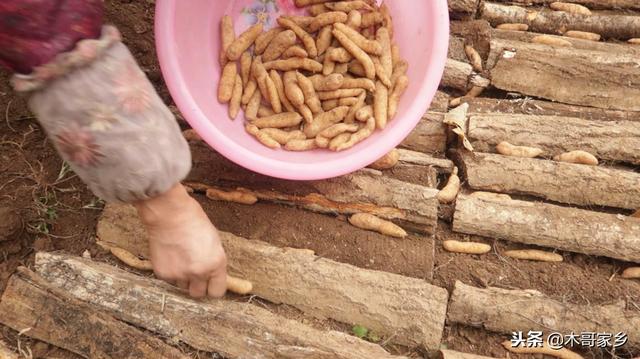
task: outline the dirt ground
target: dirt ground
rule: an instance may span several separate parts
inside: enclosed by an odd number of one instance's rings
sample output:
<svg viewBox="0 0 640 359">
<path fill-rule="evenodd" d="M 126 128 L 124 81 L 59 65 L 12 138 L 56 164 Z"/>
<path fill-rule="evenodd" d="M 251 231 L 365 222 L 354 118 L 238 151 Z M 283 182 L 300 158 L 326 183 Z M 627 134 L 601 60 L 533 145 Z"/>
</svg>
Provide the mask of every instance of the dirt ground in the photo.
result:
<svg viewBox="0 0 640 359">
<path fill-rule="evenodd" d="M 458 255 L 444 252 L 439 242 L 461 236 L 451 232 L 447 223 L 441 222 L 435 240 L 417 236 L 400 241 L 370 232 L 354 229 L 343 220 L 273 204 L 246 206 L 211 201 L 196 195 L 219 229 L 249 238 L 267 240 L 277 245 L 312 249 L 321 256 L 367 268 L 381 270 L 424 279 L 451 290 L 456 280 L 479 287 L 496 286 L 507 288 L 535 289 L 560 300 L 583 304 L 605 304 L 624 299 L 640 310 L 640 283 L 621 279 L 615 275 L 623 264 L 614 260 L 563 252 L 564 263 L 543 263 L 516 261 L 499 255 L 503 250 L 517 248 L 516 244 L 479 238 L 472 239 L 494 244 L 494 253 L 483 256 Z M 4 289 L 8 278 L 18 266 L 32 264 L 35 251 L 56 250 L 79 255 L 88 249 L 95 258 L 116 262 L 95 245 L 95 226 L 103 205 L 59 159 L 39 125 L 27 109 L 24 99 L 14 94 L 9 86 L 7 72 L 0 72 L 0 208 L 10 208 L 21 220 L 18 231 L 8 239 L 0 243 L 0 294 Z M 132 51 L 164 100 L 173 104 L 162 79 L 154 48 L 153 35 L 153 0 L 107 0 L 107 19 L 118 26 Z M 499 343 L 509 337 L 472 328 L 448 324 L 443 337 L 443 345 L 453 350 L 498 357 L 508 356 Z M 13 345 L 31 349 L 34 358 L 77 358 L 75 354 L 20 336 L 13 330 L 0 326 L 0 338 Z M 262 302 L 277 313 L 302 320 L 316 326 L 348 331 L 349 327 L 337 323 L 312 319 L 287 306 L 276 306 Z M 206 147 L 197 150 L 204 159 L 196 167 L 190 179 L 207 182 Z M 610 357 L 610 353 L 595 352 L 584 354 L 593 358 Z M 184 348 L 195 357 L 216 357 Z M 385 347 L 397 353 L 407 354 L 403 348 Z M 615 353 L 630 358 L 632 353 Z M 263 179 L 256 177 L 256 184 Z"/>
</svg>

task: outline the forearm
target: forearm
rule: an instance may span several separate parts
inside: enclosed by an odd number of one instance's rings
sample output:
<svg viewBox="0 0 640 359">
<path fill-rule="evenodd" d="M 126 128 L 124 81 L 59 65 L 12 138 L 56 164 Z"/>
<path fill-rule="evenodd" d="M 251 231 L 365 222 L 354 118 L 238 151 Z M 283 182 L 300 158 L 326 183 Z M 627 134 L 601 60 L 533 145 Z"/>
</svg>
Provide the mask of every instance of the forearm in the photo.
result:
<svg viewBox="0 0 640 359">
<path fill-rule="evenodd" d="M 60 154 L 96 195 L 110 202 L 132 202 L 149 199 L 167 191 L 187 175 L 191 166 L 191 159 L 188 145 L 182 136 L 174 117 L 159 97 L 129 51 L 119 38 L 119 34 L 115 28 L 106 26 L 100 39 L 80 41 L 73 51 L 57 56 L 55 60 L 37 68 L 29 75 L 16 75 L 12 79 L 15 89 L 30 93 L 29 104 Z"/>
</svg>

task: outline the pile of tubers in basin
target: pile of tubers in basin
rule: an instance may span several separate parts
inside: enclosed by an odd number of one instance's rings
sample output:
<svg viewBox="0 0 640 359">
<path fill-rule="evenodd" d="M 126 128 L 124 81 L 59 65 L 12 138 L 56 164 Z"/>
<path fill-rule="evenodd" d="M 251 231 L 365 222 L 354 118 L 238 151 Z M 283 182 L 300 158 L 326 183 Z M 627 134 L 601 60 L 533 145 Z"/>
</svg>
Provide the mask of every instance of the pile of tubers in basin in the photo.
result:
<svg viewBox="0 0 640 359">
<path fill-rule="evenodd" d="M 310 16 L 282 16 L 277 19 L 278 26 L 264 32 L 263 23 L 257 23 L 236 38 L 231 18 L 225 15 L 221 22 L 222 47 L 219 60 L 223 69 L 218 89 L 218 102 L 229 104 L 229 115 L 232 120 L 237 117 L 240 107 L 244 109 L 246 131 L 264 145 L 272 149 L 283 148 L 290 151 L 303 151 L 321 148 L 337 151 L 346 150 L 369 137 L 377 130 L 382 130 L 397 113 L 399 101 L 409 84 L 407 73 L 408 63 L 400 57 L 400 50 L 393 40 L 393 24 L 386 5 L 377 6 L 374 0 L 333 2 L 322 0 L 295 0 L 297 7 L 306 7 Z"/>
</svg>

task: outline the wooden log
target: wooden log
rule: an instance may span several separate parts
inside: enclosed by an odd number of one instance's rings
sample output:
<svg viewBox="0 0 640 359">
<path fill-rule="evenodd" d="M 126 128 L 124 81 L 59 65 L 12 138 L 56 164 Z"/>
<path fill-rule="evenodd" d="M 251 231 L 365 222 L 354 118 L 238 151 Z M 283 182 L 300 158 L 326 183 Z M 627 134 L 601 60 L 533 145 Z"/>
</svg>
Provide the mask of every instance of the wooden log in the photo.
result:
<svg viewBox="0 0 640 359">
<path fill-rule="evenodd" d="M 447 297 L 446 290 L 430 285 L 426 281 L 384 272 L 363 269 L 318 257 L 307 249 L 278 248 L 257 240 L 249 240 L 221 231 L 222 242 L 229 259 L 229 271 L 231 275 L 250 280 L 254 285 L 252 293 L 276 303 L 284 303 L 295 307 L 311 315 L 322 318 L 330 318 L 353 325 L 360 324 L 382 335 L 388 336 L 392 342 L 413 347 L 420 346 L 432 349 L 438 347 L 444 325 Z M 148 258 L 147 238 L 142 225 L 137 218 L 133 207 L 110 205 L 105 208 L 105 213 L 98 226 L 98 236 L 110 246 L 129 247 L 133 254 Z M 110 228 L 110 232 L 103 229 Z"/>
<path fill-rule="evenodd" d="M 619 215 L 603 213 L 542 203 L 486 197 L 458 196 L 453 223 L 453 230 L 460 233 L 471 234 L 528 244 L 553 248 L 591 255 L 596 255 L 636 262 L 640 262 L 640 219 Z"/>
<path fill-rule="evenodd" d="M 465 62 L 455 60 L 451 59 L 447 59 L 444 72 L 443 77 L 441 81 L 441 86 L 456 89 L 465 92 L 470 88 L 469 80 L 473 72 L 471 65 Z"/>
<path fill-rule="evenodd" d="M 446 151 L 447 135 L 447 128 L 443 123 L 444 117 L 444 113 L 437 113 L 429 112 L 424 115 L 422 119 L 411 133 L 400 145 L 400 147 L 411 150 L 431 154 L 442 154 Z"/>
<path fill-rule="evenodd" d="M 18 354 L 9 349 L 4 342 L 0 340 L 0 359 L 18 359 Z"/>
<path fill-rule="evenodd" d="M 440 91 L 436 91 L 436 93 L 431 103 L 429 110 L 431 112 L 438 112 L 442 113 L 447 112 L 450 97 L 447 93 Z M 426 115 L 429 113 L 425 114 Z"/>
<path fill-rule="evenodd" d="M 232 233 L 240 237 L 265 241 L 275 246 L 301 248 L 313 250 L 324 258 L 368 269 L 380 270 L 421 279 L 431 280 L 434 266 L 434 239 L 411 236 L 407 239 L 401 241 L 375 232 L 363 230 L 353 227 L 347 221 L 309 211 L 304 211 L 288 206 L 282 206 L 272 203 L 257 203 L 251 206 L 207 201 L 200 196 L 202 206 L 220 231 Z M 100 243 L 104 243 L 108 247 L 117 247 L 122 248 L 142 258 L 149 258 L 146 234 L 139 224 L 136 211 L 125 211 L 123 206 L 106 206 L 97 225 L 97 236 Z M 358 251 L 369 253 L 368 256 L 353 256 Z"/>
<path fill-rule="evenodd" d="M 493 359 L 490 357 L 488 357 L 474 354 L 461 352 L 450 350 L 444 349 L 440 349 L 438 358 L 441 359 Z"/>
<path fill-rule="evenodd" d="M 544 156 L 550 157 L 574 150 L 584 150 L 594 155 L 601 160 L 640 164 L 640 122 L 622 121 L 614 121 L 602 122 L 569 117 L 543 116 L 500 114 L 472 115 L 469 120 L 468 131 L 468 137 L 475 149 L 479 152 L 495 152 L 495 146 L 502 141 L 507 141 L 515 145 L 537 147 L 544 150 Z"/>
<path fill-rule="evenodd" d="M 406 229 L 420 233 L 433 234 L 437 225 L 437 189 L 404 182 L 389 177 L 378 171 L 366 169 L 337 178 L 317 181 L 285 181 L 255 174 L 230 163 L 208 149 L 192 147 L 194 167 L 189 177 L 190 180 L 200 180 L 210 178 L 210 173 L 216 173 L 216 181 L 222 185 L 221 189 L 244 187 L 260 200 L 296 206 L 320 213 L 336 213 L 348 215 L 364 212 L 392 221 Z M 198 187 L 198 183 L 188 182 L 193 187 Z"/>
<path fill-rule="evenodd" d="M 530 99 L 506 99 L 484 98 L 472 98 L 464 97 L 461 102 L 469 104 L 468 112 L 470 115 L 477 114 L 496 113 L 547 116 L 572 117 L 598 121 L 640 121 L 640 112 L 634 112 L 615 110 L 610 110 L 591 107 L 579 106 L 564 104 L 555 102 Z"/>
<path fill-rule="evenodd" d="M 186 297 L 169 285 L 160 281 L 138 276 L 105 264 L 78 257 L 41 252 L 36 255 L 36 271 L 54 286 L 85 302 L 110 313 L 119 319 L 169 338 L 181 341 L 199 350 L 218 353 L 226 357 L 239 358 L 298 358 L 302 356 L 317 358 L 389 358 L 393 357 L 379 346 L 339 332 L 318 330 L 298 322 L 278 316 L 263 308 L 243 302 L 224 300 L 197 301 Z"/>
<path fill-rule="evenodd" d="M 640 342 L 640 312 L 636 310 L 625 310 L 624 302 L 610 305 L 580 305 L 557 301 L 535 290 L 510 290 L 492 287 L 484 289 L 476 288 L 457 281 L 454 287 L 448 312 L 447 321 L 483 328 L 491 331 L 510 334 L 518 331 L 543 330 L 548 334 L 553 331 L 565 334 L 587 332 L 616 334 L 622 331 L 628 335 L 628 344 L 635 348 Z"/>
<path fill-rule="evenodd" d="M 584 5 L 592 9 L 606 9 L 621 10 L 625 9 L 636 10 L 640 10 L 640 3 L 636 0 L 567 0 L 566 2 Z M 537 5 L 547 5 L 557 1 L 555 0 L 496 0 L 496 2 L 504 3 L 512 5 L 528 6 Z"/>
<path fill-rule="evenodd" d="M 449 41 L 448 55 L 448 59 L 454 60 L 459 62 L 468 63 L 469 62 L 464 50 L 465 43 L 465 39 L 461 37 L 455 36 L 450 36 Z"/>
<path fill-rule="evenodd" d="M 606 38 L 614 38 L 624 40 L 640 36 L 640 16 L 595 14 L 589 16 L 558 11 L 554 11 L 550 9 L 532 10 L 517 6 L 509 6 L 488 2 L 484 3 L 481 17 L 490 22 L 493 27 L 505 23 L 521 23 L 529 25 L 529 31 L 552 34 L 562 34 L 568 30 L 575 30 L 596 33 Z"/>
<path fill-rule="evenodd" d="M 545 45 L 498 39 L 492 39 L 491 50 L 486 66 L 491 72 L 491 84 L 499 89 L 570 104 L 631 111 L 640 111 L 640 103 L 634 100 L 640 96 L 640 59 L 632 54 L 616 54 L 563 47 L 552 47 Z"/>
<path fill-rule="evenodd" d="M 464 62 L 451 59 L 447 59 L 443 76 L 440 85 L 442 87 L 455 89 L 466 93 L 470 89 L 475 86 L 485 88 L 489 86 L 490 81 L 474 72 L 470 64 Z"/>
<path fill-rule="evenodd" d="M 87 358 L 188 358 L 179 351 L 156 338 L 113 318 L 104 312 L 79 301 L 61 290 L 51 286 L 33 272 L 22 266 L 10 279 L 0 302 L 0 323 L 19 331 L 25 330 L 24 335 L 44 341 Z"/>
<path fill-rule="evenodd" d="M 469 187 L 476 190 L 537 196 L 546 199 L 559 202 L 584 206 L 605 206 L 632 209 L 640 208 L 640 174 L 636 172 L 546 160 L 510 157 L 493 154 L 477 153 L 461 153 L 457 154 L 460 159 L 459 167 L 462 169 Z"/>
<path fill-rule="evenodd" d="M 633 54 L 637 56 L 640 55 L 640 48 L 623 44 L 608 42 L 599 42 L 563 36 L 547 34 L 545 36 L 569 42 L 573 48 L 583 50 L 596 51 L 605 52 L 609 54 Z M 493 29 L 490 34 L 491 38 L 496 39 L 501 39 L 531 43 L 533 38 L 542 35 L 539 33 L 531 32 L 513 31 Z"/>
<path fill-rule="evenodd" d="M 439 173 L 451 173 L 455 164 L 450 160 L 443 158 L 437 158 L 420 152 L 403 149 L 397 149 L 399 156 L 399 164 L 413 165 L 435 167 Z"/>
<path fill-rule="evenodd" d="M 473 19 L 478 11 L 481 0 L 448 0 L 449 13 L 452 18 L 457 19 Z"/>
</svg>

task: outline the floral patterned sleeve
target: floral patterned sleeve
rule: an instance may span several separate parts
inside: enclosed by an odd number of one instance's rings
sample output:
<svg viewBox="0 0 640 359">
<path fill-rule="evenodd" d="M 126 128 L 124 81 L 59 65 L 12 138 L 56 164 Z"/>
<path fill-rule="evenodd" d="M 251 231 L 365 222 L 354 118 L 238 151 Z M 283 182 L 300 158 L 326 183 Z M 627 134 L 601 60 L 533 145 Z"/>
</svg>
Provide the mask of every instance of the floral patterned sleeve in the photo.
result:
<svg viewBox="0 0 640 359">
<path fill-rule="evenodd" d="M 108 201 L 129 202 L 151 198 L 168 190 L 187 175 L 191 167 L 191 158 L 188 145 L 182 136 L 174 117 L 159 97 L 127 48 L 121 41 L 119 32 L 113 26 L 103 26 L 100 38 L 79 40 L 70 51 L 58 54 L 53 60 L 34 68 L 30 74 L 15 74 L 12 79 L 14 89 L 29 94 L 29 105 L 61 155 L 96 195 Z"/>
</svg>

